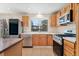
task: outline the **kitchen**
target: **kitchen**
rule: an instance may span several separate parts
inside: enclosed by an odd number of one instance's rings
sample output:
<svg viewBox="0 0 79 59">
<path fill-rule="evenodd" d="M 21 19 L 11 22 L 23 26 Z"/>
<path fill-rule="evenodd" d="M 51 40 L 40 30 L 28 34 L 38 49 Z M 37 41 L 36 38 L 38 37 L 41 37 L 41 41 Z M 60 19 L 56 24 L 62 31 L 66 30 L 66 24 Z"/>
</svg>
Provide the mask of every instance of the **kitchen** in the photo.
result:
<svg viewBox="0 0 79 59">
<path fill-rule="evenodd" d="M 79 43 L 79 38 L 78 40 L 79 33 L 79 29 L 78 31 L 79 26 L 79 22 L 78 17 L 79 13 L 78 12 L 79 8 L 79 4 L 75 3 L 52 3 L 48 4 L 50 3 L 43 4 L 43 3 L 34 4 L 28 3 L 30 4 L 25 3 L 27 4 L 0 4 L 0 6 L 4 6 L 4 9 L 6 5 L 7 6 L 6 8 L 4 11 L 0 11 L 2 12 L 0 15 L 1 20 L 0 27 L 1 27 L 0 32 L 1 35 L 0 36 L 1 37 L 0 42 L 0 55 L 5 56 L 79 56 L 79 47 L 78 49 Z M 26 7 L 26 8 L 24 7 L 25 5 Z M 21 6 L 22 8 L 19 7 Z M 8 7 L 8 10 L 6 10 L 7 9 Z M 21 9 L 24 8 L 23 10 Z M 3 8 L 1 9 L 3 10 Z M 52 7 L 49 7 L 50 6 Z M 14 10 L 15 9 L 17 10 Z"/>
</svg>

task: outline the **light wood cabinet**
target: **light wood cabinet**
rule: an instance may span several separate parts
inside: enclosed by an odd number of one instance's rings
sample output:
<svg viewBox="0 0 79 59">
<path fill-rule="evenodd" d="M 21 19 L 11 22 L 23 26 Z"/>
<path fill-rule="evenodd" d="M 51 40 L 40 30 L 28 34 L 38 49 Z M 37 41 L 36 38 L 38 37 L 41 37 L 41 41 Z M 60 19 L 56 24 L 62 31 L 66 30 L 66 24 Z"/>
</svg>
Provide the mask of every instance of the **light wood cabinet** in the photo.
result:
<svg viewBox="0 0 79 59">
<path fill-rule="evenodd" d="M 58 11 L 56 16 L 57 22 L 59 22 L 59 17 L 64 15 L 71 10 L 72 10 L 72 19 L 75 24 L 76 22 L 76 18 L 78 17 L 76 17 L 78 12 L 77 11 L 78 4 L 76 3 L 71 3 L 65 6 L 60 10 Z M 58 23 L 56 24 L 59 26 Z"/>
<path fill-rule="evenodd" d="M 66 13 L 72 9 L 73 9 L 73 4 L 71 3 L 65 6 L 60 10 L 61 14 L 62 17 L 65 13 Z"/>
<path fill-rule="evenodd" d="M 52 35 L 48 35 L 48 45 L 51 46 L 53 45 L 53 42 Z"/>
<path fill-rule="evenodd" d="M 60 10 L 61 15 L 62 17 L 65 13 L 65 8 L 63 8 Z"/>
<path fill-rule="evenodd" d="M 4 52 L 4 56 L 22 56 L 22 41 L 19 42 L 10 48 L 9 48 L 5 51 Z"/>
<path fill-rule="evenodd" d="M 56 19 L 58 20 L 61 15 L 61 12 L 59 10 L 56 14 Z"/>
<path fill-rule="evenodd" d="M 51 27 L 55 27 L 57 25 L 56 22 L 56 14 L 54 14 L 51 16 L 50 23 Z"/>
<path fill-rule="evenodd" d="M 19 42 L 8 48 L 4 51 L 1 53 L 0 52 L 0 56 L 22 56 L 22 41 Z"/>
<path fill-rule="evenodd" d="M 58 27 L 59 25 L 59 17 L 61 16 L 61 12 L 59 10 L 56 14 L 56 23 Z"/>
<path fill-rule="evenodd" d="M 40 46 L 47 46 L 48 45 L 47 42 L 48 44 L 47 38 L 49 37 L 45 34 L 41 34 L 40 37 Z"/>
<path fill-rule="evenodd" d="M 79 56 L 79 3 L 75 3 L 76 7 L 75 6 L 76 11 L 75 9 L 75 15 L 76 27 L 76 38 L 75 51 L 75 55 L 78 56 Z"/>
<path fill-rule="evenodd" d="M 79 5 L 75 3 L 71 3 L 66 6 L 64 6 L 60 11 L 62 17 L 63 15 L 71 10 L 73 11 L 73 17 L 72 15 L 73 19 L 72 17 L 74 23 L 76 23 L 76 20 L 77 16 L 76 18 L 77 10 L 77 5 Z"/>
<path fill-rule="evenodd" d="M 40 44 L 39 34 L 33 34 L 32 37 L 32 46 L 39 46 Z"/>
<path fill-rule="evenodd" d="M 69 41 L 64 39 L 64 55 L 67 56 L 74 56 L 75 54 L 75 44 Z"/>
<path fill-rule="evenodd" d="M 49 46 L 53 45 L 52 35 L 44 34 L 33 34 L 32 37 L 32 46 Z"/>
<path fill-rule="evenodd" d="M 29 16 L 22 16 L 23 26 L 24 27 L 28 27 L 29 23 Z"/>
</svg>

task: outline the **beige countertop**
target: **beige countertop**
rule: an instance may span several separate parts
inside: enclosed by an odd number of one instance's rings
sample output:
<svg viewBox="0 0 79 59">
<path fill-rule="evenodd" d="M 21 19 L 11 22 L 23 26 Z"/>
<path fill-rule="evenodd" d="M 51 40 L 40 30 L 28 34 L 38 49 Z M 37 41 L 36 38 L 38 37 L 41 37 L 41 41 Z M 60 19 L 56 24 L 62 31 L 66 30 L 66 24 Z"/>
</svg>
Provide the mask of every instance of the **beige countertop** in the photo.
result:
<svg viewBox="0 0 79 59">
<path fill-rule="evenodd" d="M 63 39 L 67 40 L 74 43 L 76 42 L 76 37 L 63 37 Z"/>
<path fill-rule="evenodd" d="M 47 32 L 28 32 L 24 33 L 20 33 L 23 34 L 55 34 L 57 33 Z"/>
<path fill-rule="evenodd" d="M 22 38 L 4 38 L 6 39 L 0 38 L 0 52 L 1 52 L 5 50 L 15 44 L 22 40 Z"/>
</svg>

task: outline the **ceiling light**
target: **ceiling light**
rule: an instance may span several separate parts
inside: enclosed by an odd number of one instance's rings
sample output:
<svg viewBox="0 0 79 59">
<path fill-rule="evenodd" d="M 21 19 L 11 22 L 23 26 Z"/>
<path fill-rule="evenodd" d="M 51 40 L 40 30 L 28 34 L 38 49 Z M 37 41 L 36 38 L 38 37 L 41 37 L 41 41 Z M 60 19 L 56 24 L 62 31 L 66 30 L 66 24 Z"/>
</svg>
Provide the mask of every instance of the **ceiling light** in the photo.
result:
<svg viewBox="0 0 79 59">
<path fill-rule="evenodd" d="M 43 18 L 43 16 L 40 12 L 35 16 L 38 18 Z"/>
</svg>

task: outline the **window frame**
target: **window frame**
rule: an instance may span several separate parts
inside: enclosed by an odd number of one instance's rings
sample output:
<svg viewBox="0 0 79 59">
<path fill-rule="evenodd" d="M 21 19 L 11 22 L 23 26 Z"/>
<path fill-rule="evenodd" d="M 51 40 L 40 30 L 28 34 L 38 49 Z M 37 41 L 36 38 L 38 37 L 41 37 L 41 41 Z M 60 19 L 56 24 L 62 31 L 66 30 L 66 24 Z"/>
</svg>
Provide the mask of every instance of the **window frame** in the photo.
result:
<svg viewBox="0 0 79 59">
<path fill-rule="evenodd" d="M 48 32 L 48 29 L 49 23 L 48 19 L 42 18 L 34 18 L 30 20 L 30 21 L 31 29 L 30 27 L 31 32 Z M 42 20 L 40 21 L 45 20 L 47 20 L 47 31 L 39 31 L 41 30 L 37 31 L 32 31 L 32 22 L 31 22 L 33 19 Z"/>
</svg>

